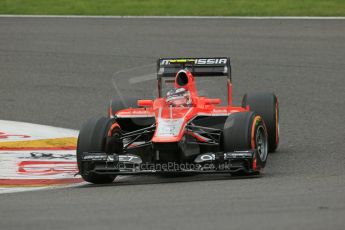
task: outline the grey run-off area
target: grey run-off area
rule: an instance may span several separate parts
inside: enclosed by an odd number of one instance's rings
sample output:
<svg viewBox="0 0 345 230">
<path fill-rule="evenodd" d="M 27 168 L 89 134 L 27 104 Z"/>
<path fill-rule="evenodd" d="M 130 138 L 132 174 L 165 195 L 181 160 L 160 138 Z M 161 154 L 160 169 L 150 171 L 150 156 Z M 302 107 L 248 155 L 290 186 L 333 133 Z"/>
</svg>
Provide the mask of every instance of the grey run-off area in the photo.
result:
<svg viewBox="0 0 345 230">
<path fill-rule="evenodd" d="M 112 81 L 113 73 L 135 66 L 153 64 L 159 56 L 232 56 L 234 97 L 238 105 L 244 92 L 259 91 L 274 91 L 280 100 L 281 130 L 281 142 L 278 152 L 270 155 L 263 177 L 254 179 L 236 179 L 225 176 L 202 176 L 175 178 L 146 177 L 125 177 L 117 179 L 114 184 L 105 186 L 86 185 L 70 188 L 0 195 L 0 229 L 135 229 L 294 229 L 343 229 L 345 222 L 345 146 L 344 142 L 345 54 L 345 20 L 263 20 L 207 19 L 126 19 L 49 18 L 0 18 L 0 96 L 1 100 L 0 119 L 16 120 L 77 129 L 90 117 L 97 114 L 105 114 L 108 100 L 114 96 Z"/>
</svg>

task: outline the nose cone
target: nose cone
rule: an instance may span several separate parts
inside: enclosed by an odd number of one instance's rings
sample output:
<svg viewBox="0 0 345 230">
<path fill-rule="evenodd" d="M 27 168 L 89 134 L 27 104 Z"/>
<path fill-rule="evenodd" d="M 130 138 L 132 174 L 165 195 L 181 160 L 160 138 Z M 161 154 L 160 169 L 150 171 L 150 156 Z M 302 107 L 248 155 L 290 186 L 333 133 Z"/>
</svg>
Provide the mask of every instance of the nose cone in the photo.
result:
<svg viewBox="0 0 345 230">
<path fill-rule="evenodd" d="M 160 111 L 156 112 L 156 130 L 152 139 L 152 142 L 178 142 L 183 136 L 185 128 L 186 123 L 191 119 L 193 112 L 193 108 L 179 107 L 163 107 Z"/>
</svg>

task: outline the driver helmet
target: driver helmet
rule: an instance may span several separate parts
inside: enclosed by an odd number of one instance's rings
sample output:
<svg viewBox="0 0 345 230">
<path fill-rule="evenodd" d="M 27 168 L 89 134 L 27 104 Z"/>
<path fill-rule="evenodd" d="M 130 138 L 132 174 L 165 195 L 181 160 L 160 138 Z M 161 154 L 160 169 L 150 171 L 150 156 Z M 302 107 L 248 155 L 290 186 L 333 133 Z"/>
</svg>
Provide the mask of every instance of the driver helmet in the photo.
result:
<svg viewBox="0 0 345 230">
<path fill-rule="evenodd" d="M 188 106 L 192 104 L 192 103 L 189 91 L 184 88 L 175 88 L 177 89 L 172 89 L 167 92 L 166 101 L 170 104 L 174 106 Z"/>
</svg>

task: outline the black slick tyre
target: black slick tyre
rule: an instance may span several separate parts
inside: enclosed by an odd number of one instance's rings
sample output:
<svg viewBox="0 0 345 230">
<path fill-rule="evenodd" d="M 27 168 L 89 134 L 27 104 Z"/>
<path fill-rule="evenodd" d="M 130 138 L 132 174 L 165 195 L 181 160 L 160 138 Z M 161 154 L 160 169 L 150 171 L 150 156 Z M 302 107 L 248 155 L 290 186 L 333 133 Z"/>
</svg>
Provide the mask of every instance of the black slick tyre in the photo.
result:
<svg viewBox="0 0 345 230">
<path fill-rule="evenodd" d="M 279 142 L 279 108 L 277 96 L 272 93 L 259 92 L 261 93 L 249 93 L 244 95 L 242 102 L 242 107 L 244 108 L 249 107 L 250 111 L 253 111 L 262 117 L 265 122 L 267 128 L 268 136 L 269 148 L 269 152 L 273 152 L 277 149 Z"/>
<path fill-rule="evenodd" d="M 130 108 L 136 108 L 137 106 L 137 99 L 135 98 L 126 98 L 124 102 L 119 99 L 115 99 L 115 98 L 111 100 L 110 103 L 108 110 L 108 113 L 109 117 L 113 117 L 116 112 L 123 109 Z"/>
<path fill-rule="evenodd" d="M 107 134 L 109 129 L 115 122 L 115 120 L 104 117 L 94 117 L 89 120 L 84 124 L 79 133 L 77 145 L 77 158 L 78 168 L 81 175 L 84 180 L 88 182 L 96 184 L 112 183 L 116 176 L 108 175 L 100 175 L 90 172 L 94 167 L 93 163 L 89 162 L 82 162 L 81 159 L 83 152 L 105 152 L 106 140 Z"/>
<path fill-rule="evenodd" d="M 243 151 L 248 150 L 256 149 L 262 163 L 261 167 L 265 166 L 267 160 L 268 150 L 268 143 L 267 132 L 265 124 L 261 116 L 258 115 L 253 112 L 238 112 L 229 115 L 224 125 L 223 136 L 223 148 L 225 152 Z"/>
</svg>

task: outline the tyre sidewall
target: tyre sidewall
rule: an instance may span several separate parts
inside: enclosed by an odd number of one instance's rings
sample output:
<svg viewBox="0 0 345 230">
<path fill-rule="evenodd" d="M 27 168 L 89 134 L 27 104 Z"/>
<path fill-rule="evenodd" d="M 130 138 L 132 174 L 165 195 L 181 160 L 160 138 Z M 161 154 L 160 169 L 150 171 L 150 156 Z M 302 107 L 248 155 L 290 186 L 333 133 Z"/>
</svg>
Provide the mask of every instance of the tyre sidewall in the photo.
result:
<svg viewBox="0 0 345 230">
<path fill-rule="evenodd" d="M 224 152 L 244 151 L 248 150 L 252 150 L 257 148 L 256 137 L 257 132 L 256 132 L 259 127 L 263 127 L 266 140 L 268 139 L 267 129 L 263 118 L 259 115 L 251 111 L 247 112 L 241 112 L 230 114 L 226 121 L 224 125 L 223 136 L 223 148 Z M 267 154 L 265 159 L 261 159 L 262 163 L 262 167 L 264 167 L 266 163 L 267 159 Z"/>
<path fill-rule="evenodd" d="M 89 163 L 81 163 L 81 157 L 84 152 L 105 152 L 105 145 L 107 133 L 112 124 L 115 123 L 115 119 L 111 119 L 104 117 L 93 117 L 86 122 L 81 129 L 79 133 L 77 145 L 77 158 L 78 168 L 80 173 L 84 180 L 89 182 L 96 183 L 108 183 L 114 180 L 114 176 L 103 175 L 99 175 L 88 172 Z"/>
<path fill-rule="evenodd" d="M 260 115 L 263 119 L 265 123 L 267 129 L 268 137 L 269 148 L 269 152 L 273 152 L 277 149 L 279 142 L 279 106 L 277 96 L 272 93 L 267 93 L 264 92 L 260 93 L 249 93 L 244 95 L 242 102 L 242 107 L 246 109 L 248 105 L 250 110 Z"/>
</svg>

